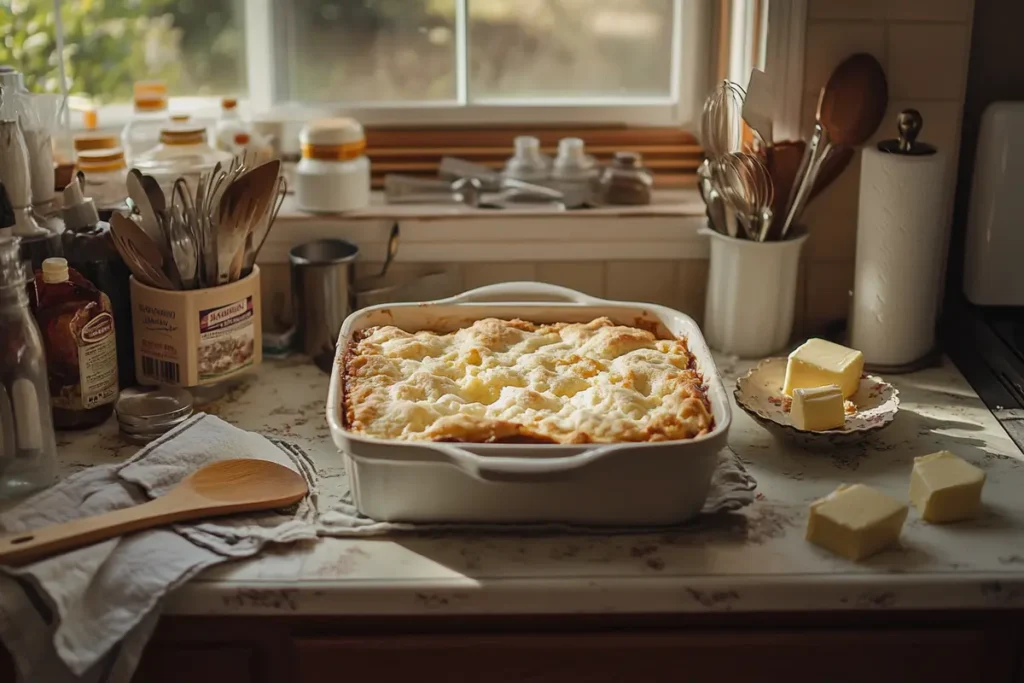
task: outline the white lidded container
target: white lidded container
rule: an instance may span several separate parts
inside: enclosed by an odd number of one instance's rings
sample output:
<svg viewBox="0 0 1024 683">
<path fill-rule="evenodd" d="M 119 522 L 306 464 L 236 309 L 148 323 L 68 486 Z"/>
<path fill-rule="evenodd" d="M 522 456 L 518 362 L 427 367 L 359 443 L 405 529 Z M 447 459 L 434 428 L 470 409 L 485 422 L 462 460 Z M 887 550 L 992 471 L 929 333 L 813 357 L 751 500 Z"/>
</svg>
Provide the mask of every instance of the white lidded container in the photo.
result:
<svg viewBox="0 0 1024 683">
<path fill-rule="evenodd" d="M 704 505 L 720 449 L 725 446 L 731 421 L 730 402 L 710 352 L 695 322 L 688 316 L 659 305 L 601 300 L 567 288 L 536 282 L 513 282 L 477 288 L 451 298 L 425 303 L 391 303 L 359 310 L 345 320 L 339 338 L 327 403 L 327 418 L 336 446 L 342 451 L 356 506 L 362 514 L 380 521 L 431 522 L 559 522 L 588 525 L 661 525 L 681 522 L 698 514 Z M 693 439 L 661 442 L 597 444 L 586 445 L 416 442 L 378 439 L 349 432 L 344 424 L 342 372 L 344 354 L 355 332 L 375 325 L 395 325 L 407 331 L 455 329 L 487 317 L 516 318 L 539 322 L 586 322 L 603 315 L 620 324 L 655 328 L 660 335 L 685 338 L 704 381 L 715 422 L 711 432 Z"/>
<path fill-rule="evenodd" d="M 360 123 L 353 118 L 334 118 L 311 121 L 300 132 L 301 158 L 295 170 L 295 193 L 297 205 L 300 210 L 312 212 L 340 212 L 367 207 L 370 201 L 370 161 L 364 154 L 366 146 L 364 131 Z"/>
</svg>

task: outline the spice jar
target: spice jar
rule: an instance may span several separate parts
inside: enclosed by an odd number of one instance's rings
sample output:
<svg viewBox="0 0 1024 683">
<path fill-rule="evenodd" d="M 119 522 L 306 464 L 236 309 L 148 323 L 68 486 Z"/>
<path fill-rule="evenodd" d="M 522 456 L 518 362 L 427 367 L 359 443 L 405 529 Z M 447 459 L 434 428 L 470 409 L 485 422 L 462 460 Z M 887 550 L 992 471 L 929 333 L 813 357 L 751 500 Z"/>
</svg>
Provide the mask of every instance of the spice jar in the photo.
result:
<svg viewBox="0 0 1024 683">
<path fill-rule="evenodd" d="M 127 175 L 127 167 L 122 148 L 84 150 L 78 153 L 76 166 L 84 176 L 84 191 L 100 209 L 115 208 L 124 205 L 127 195 L 126 179 Z"/>
<path fill-rule="evenodd" d="M 604 170 L 599 179 L 599 192 L 603 203 L 623 205 L 644 205 L 650 203 L 654 176 L 643 165 L 641 154 L 633 152 L 616 152 L 609 167 Z"/>
<path fill-rule="evenodd" d="M 0 237 L 0 499 L 19 496 L 52 484 L 56 471 L 56 445 L 50 410 L 46 359 L 40 331 L 30 311 L 29 285 L 32 276 L 20 256 L 20 240 L 16 237 Z"/>
<path fill-rule="evenodd" d="M 304 211 L 317 212 L 340 212 L 366 207 L 370 200 L 370 160 L 364 155 L 366 144 L 363 128 L 359 122 L 351 118 L 336 118 L 313 121 L 306 125 L 300 133 L 302 156 L 295 170 L 295 195 L 298 208 Z"/>
</svg>

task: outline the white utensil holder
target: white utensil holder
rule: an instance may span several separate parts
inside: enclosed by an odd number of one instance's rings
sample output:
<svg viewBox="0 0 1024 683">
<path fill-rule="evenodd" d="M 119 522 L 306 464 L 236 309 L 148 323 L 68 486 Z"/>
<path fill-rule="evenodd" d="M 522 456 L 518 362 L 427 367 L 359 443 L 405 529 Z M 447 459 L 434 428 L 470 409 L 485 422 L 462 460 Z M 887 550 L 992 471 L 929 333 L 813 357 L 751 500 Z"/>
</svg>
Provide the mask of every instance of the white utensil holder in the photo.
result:
<svg viewBox="0 0 1024 683">
<path fill-rule="evenodd" d="M 744 358 L 761 358 L 782 350 L 789 340 L 793 329 L 800 255 L 808 234 L 802 228 L 794 227 L 790 238 L 782 241 L 758 242 L 730 237 L 706 227 L 699 232 L 710 237 L 710 261 L 703 332 L 712 349 Z"/>
</svg>

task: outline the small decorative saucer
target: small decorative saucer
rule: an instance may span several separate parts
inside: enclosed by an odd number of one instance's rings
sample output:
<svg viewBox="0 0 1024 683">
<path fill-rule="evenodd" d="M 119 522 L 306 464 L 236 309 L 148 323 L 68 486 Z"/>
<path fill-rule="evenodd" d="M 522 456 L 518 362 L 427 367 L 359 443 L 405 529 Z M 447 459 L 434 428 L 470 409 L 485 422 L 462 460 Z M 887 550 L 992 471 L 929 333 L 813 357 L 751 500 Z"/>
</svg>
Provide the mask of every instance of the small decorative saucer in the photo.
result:
<svg viewBox="0 0 1024 683">
<path fill-rule="evenodd" d="M 858 391 L 847 401 L 855 406 L 856 412 L 847 414 L 844 428 L 817 432 L 798 429 L 791 422 L 789 410 L 791 399 L 782 393 L 788 358 L 768 358 L 738 380 L 734 394 L 738 405 L 756 421 L 775 436 L 787 439 L 803 447 L 824 448 L 855 443 L 890 424 L 899 410 L 899 392 L 895 387 L 878 377 L 866 375 L 861 378 Z"/>
</svg>

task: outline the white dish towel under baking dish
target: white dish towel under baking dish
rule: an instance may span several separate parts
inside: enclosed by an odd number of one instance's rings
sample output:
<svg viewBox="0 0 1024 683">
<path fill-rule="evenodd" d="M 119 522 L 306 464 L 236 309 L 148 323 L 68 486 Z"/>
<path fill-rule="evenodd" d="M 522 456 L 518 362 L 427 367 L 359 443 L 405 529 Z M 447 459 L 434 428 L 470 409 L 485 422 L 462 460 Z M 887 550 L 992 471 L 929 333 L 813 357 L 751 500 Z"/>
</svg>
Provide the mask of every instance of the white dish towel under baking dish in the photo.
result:
<svg viewBox="0 0 1024 683">
<path fill-rule="evenodd" d="M 213 461 L 240 458 L 261 458 L 287 466 L 305 476 L 311 494 L 287 513 L 275 511 L 225 517 L 206 522 L 154 529 L 105 541 L 15 569 L 0 569 L 0 637 L 14 658 L 22 680 L 31 683 L 128 683 L 158 619 L 164 596 L 206 568 L 231 560 L 253 556 L 269 543 L 287 543 L 316 537 L 316 491 L 313 466 L 303 452 L 236 428 L 214 416 L 200 413 L 144 448 L 126 462 L 84 469 L 0 515 L 0 533 L 21 531 L 132 506 L 167 492 L 188 474 Z"/>
</svg>

